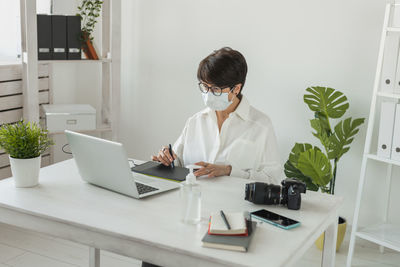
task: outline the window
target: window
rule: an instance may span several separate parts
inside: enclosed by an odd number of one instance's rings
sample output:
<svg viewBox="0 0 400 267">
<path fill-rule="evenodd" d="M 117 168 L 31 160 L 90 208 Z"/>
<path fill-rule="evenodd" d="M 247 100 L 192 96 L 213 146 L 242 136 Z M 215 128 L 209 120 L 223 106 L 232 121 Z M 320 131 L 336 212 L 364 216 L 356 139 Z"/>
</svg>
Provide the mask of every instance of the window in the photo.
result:
<svg viewBox="0 0 400 267">
<path fill-rule="evenodd" d="M 20 42 L 21 38 L 20 33 L 20 14 L 19 1 L 11 0 L 0 1 L 0 34 L 1 38 L 0 45 L 0 62 L 14 62 L 20 60 L 21 48 Z"/>
<path fill-rule="evenodd" d="M 0 62 L 13 62 L 21 60 L 21 43 L 20 10 L 20 0 L 1 0 L 0 5 Z M 50 14 L 52 0 L 37 0 L 37 13 L 42 13 Z"/>
</svg>

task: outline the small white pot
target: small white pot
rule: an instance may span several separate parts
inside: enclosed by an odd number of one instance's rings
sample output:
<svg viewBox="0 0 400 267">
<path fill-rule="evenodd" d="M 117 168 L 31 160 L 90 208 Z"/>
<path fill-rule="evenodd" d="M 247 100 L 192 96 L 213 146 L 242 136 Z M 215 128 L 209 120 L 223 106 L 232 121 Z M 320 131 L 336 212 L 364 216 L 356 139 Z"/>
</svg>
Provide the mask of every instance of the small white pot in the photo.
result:
<svg viewBox="0 0 400 267">
<path fill-rule="evenodd" d="M 40 166 L 41 160 L 41 156 L 35 158 L 25 159 L 21 159 L 13 158 L 9 156 L 11 168 L 12 173 L 16 187 L 35 187 L 38 183 Z"/>
</svg>

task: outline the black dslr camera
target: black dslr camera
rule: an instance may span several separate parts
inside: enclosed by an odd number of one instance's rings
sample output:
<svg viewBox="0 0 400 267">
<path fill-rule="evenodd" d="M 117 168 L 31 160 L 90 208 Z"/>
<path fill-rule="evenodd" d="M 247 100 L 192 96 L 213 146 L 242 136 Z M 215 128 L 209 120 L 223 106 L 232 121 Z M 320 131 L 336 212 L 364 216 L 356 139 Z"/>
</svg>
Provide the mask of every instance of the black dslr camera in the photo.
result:
<svg viewBox="0 0 400 267">
<path fill-rule="evenodd" d="M 301 197 L 300 193 L 306 193 L 306 184 L 303 182 L 296 179 L 287 178 L 281 182 L 282 186 L 258 182 L 246 184 L 245 187 L 245 199 L 256 204 L 277 204 L 287 205 L 288 209 L 296 210 L 300 209 L 301 203 Z"/>
</svg>

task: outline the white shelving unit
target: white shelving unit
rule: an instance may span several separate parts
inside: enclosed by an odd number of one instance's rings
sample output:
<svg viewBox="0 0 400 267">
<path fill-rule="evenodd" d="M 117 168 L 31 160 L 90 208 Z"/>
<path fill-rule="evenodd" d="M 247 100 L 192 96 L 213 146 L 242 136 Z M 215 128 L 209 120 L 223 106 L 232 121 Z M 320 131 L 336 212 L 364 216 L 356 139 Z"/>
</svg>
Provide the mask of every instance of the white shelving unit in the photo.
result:
<svg viewBox="0 0 400 267">
<path fill-rule="evenodd" d="M 400 94 L 392 94 L 379 91 L 383 61 L 383 57 L 386 38 L 388 33 L 400 33 L 400 27 L 397 28 L 389 26 L 391 18 L 394 14 L 394 7 L 400 8 L 400 4 L 387 4 L 385 14 L 376 71 L 373 92 L 370 109 L 369 119 L 362 163 L 359 182 L 354 216 L 347 261 L 347 267 L 351 266 L 355 243 L 357 237 L 380 245 L 381 252 L 386 247 L 400 252 L 400 225 L 390 224 L 388 221 L 388 215 L 390 200 L 390 192 L 393 166 L 400 166 L 400 161 L 393 160 L 379 157 L 375 153 L 371 151 L 371 145 L 373 137 L 373 133 L 377 106 L 377 101 L 383 99 L 389 99 L 396 101 L 400 101 Z M 386 205 L 383 208 L 383 215 L 381 223 L 361 228 L 358 227 L 358 222 L 364 185 L 366 177 L 366 173 L 367 165 L 371 160 L 380 162 L 386 164 L 387 168 L 385 186 L 385 192 L 380 192 L 381 197 L 383 194 Z"/>
<path fill-rule="evenodd" d="M 51 81 L 51 70 L 53 64 L 102 64 L 101 72 L 102 84 L 101 95 L 101 109 L 97 114 L 101 116 L 97 121 L 97 132 L 112 131 L 112 140 L 117 140 L 119 135 L 120 99 L 121 43 L 121 1 L 117 0 L 103 0 L 102 15 L 102 30 L 101 51 L 97 51 L 101 60 L 52 60 L 38 61 L 37 52 L 37 31 L 36 8 L 36 0 L 20 0 L 21 24 L 21 42 L 23 79 L 23 116 L 25 120 L 30 121 L 39 122 L 40 116 L 38 86 L 38 65 L 48 65 L 49 69 L 49 78 Z M 58 88 L 52 88 L 52 83 L 50 83 L 50 95 L 49 102 L 53 103 L 52 91 Z"/>
<path fill-rule="evenodd" d="M 384 97 L 396 99 L 400 99 L 400 94 L 393 94 L 382 92 L 377 92 L 377 95 L 381 97 Z"/>
<path fill-rule="evenodd" d="M 400 226 L 392 224 L 378 224 L 372 226 L 363 228 L 357 231 L 356 234 L 357 237 L 367 240 L 388 248 L 399 251 L 400 245 Z"/>
<path fill-rule="evenodd" d="M 388 159 L 380 157 L 376 156 L 378 155 L 372 154 L 368 154 L 365 156 L 369 159 L 385 163 L 389 164 L 394 165 L 400 166 L 400 162 L 395 160 Z"/>
<path fill-rule="evenodd" d="M 46 64 L 63 63 L 61 64 L 68 63 L 73 64 L 77 63 L 82 64 L 94 64 L 107 63 L 111 63 L 111 59 L 105 58 L 101 58 L 103 59 L 95 60 L 84 59 L 80 60 L 42 60 L 38 61 L 40 65 L 41 64 Z"/>
</svg>

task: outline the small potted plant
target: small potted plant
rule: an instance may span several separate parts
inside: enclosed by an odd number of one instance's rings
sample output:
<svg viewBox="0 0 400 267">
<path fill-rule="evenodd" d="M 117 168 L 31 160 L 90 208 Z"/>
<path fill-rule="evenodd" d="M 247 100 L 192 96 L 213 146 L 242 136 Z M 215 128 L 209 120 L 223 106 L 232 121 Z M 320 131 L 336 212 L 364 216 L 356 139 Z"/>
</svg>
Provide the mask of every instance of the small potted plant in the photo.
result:
<svg viewBox="0 0 400 267">
<path fill-rule="evenodd" d="M 358 133 L 360 127 L 364 122 L 364 118 L 353 119 L 350 117 L 337 122 L 333 129 L 331 126 L 331 119 L 338 119 L 342 117 L 349 107 L 347 97 L 341 92 L 331 88 L 318 86 L 306 88 L 307 93 L 304 96 L 304 101 L 308 106 L 310 110 L 314 112 L 314 118 L 309 121 L 314 131 L 313 134 L 322 144 L 324 151 L 319 148 L 308 143 L 296 143 L 292 149 L 288 159 L 284 166 L 286 176 L 291 178 L 295 177 L 305 182 L 308 190 L 316 191 L 320 190 L 325 193 L 334 194 L 338 162 L 346 152 L 348 152 L 356 134 Z M 337 251 L 343 240 L 346 228 L 346 220 L 340 216 L 339 223 L 337 245 Z M 323 245 L 323 235 L 316 242 L 318 248 L 322 249 Z"/>
<path fill-rule="evenodd" d="M 81 4 L 78 8 L 79 12 L 75 15 L 79 16 L 82 22 L 82 26 L 80 39 L 82 44 L 82 48 L 84 52 L 87 59 L 99 60 L 99 59 L 92 42 L 93 38 L 92 34 L 94 30 L 97 19 L 100 15 L 101 10 L 103 1 L 97 0 L 82 0 Z"/>
<path fill-rule="evenodd" d="M 35 123 L 28 122 L 28 124 L 22 120 L 14 124 L 5 124 L 0 127 L 0 147 L 5 150 L 5 152 L 9 154 L 11 169 L 16 187 L 32 187 L 38 185 L 39 172 L 41 160 L 41 154 L 49 147 L 55 143 L 48 137 L 47 130 L 43 129 Z"/>
</svg>

